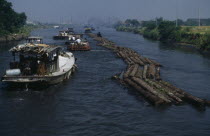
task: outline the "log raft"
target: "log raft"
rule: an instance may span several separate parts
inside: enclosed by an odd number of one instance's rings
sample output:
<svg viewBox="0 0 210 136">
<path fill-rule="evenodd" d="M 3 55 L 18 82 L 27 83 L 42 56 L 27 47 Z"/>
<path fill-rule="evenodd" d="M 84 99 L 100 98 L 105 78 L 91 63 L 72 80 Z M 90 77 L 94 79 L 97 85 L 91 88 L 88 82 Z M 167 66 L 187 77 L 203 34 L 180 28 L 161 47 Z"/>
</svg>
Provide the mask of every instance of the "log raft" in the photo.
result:
<svg viewBox="0 0 210 136">
<path fill-rule="evenodd" d="M 153 104 L 158 106 L 161 105 L 179 105 L 184 103 L 188 103 L 194 105 L 192 106 L 203 107 L 210 106 L 210 101 L 196 97 L 186 92 L 179 88 L 178 88 L 167 82 L 162 80 L 160 76 L 160 69 L 162 65 L 155 61 L 151 59 L 142 56 L 133 50 L 129 48 L 123 47 L 118 46 L 114 43 L 105 38 L 99 37 L 98 38 L 96 34 L 90 33 L 87 35 L 92 38 L 96 41 L 97 41 L 99 46 L 102 46 L 107 48 L 111 50 L 116 53 L 116 55 L 124 60 L 127 65 L 127 69 L 125 70 L 123 75 L 121 79 L 120 80 L 119 76 L 115 75 L 115 79 L 119 79 L 121 83 L 125 83 L 129 86 L 133 88 L 141 94 L 142 96 Z"/>
</svg>

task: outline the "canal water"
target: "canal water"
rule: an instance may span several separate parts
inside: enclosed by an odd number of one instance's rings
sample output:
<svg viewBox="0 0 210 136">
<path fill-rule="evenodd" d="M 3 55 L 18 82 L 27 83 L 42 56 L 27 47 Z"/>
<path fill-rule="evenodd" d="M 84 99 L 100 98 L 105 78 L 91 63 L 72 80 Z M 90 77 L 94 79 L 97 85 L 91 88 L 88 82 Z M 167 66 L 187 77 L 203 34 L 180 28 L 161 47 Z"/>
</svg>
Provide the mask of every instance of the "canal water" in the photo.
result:
<svg viewBox="0 0 210 136">
<path fill-rule="evenodd" d="M 97 136 L 166 136 L 170 135 L 175 136 L 210 136 L 210 107 L 203 111 L 199 111 L 187 104 L 182 106 L 173 106 L 163 109 L 155 108 L 146 102 L 142 97 L 138 95 L 131 89 L 127 89 L 111 79 L 111 76 L 124 70 L 126 66 L 123 61 L 118 58 L 110 51 L 102 47 L 96 46 L 96 42 L 87 37 L 91 44 L 92 50 L 88 52 L 73 52 L 78 59 L 77 61 L 78 69 L 71 79 L 62 83 L 50 87 L 46 89 L 36 90 L 27 89 L 10 88 L 7 84 L 0 82 L 0 136 Z M 210 57 L 201 54 L 195 50 L 179 46 L 152 41 L 145 39 L 141 36 L 130 33 L 118 32 L 110 28 L 100 28 L 96 31 L 101 31 L 102 35 L 113 41 L 118 45 L 131 48 L 145 56 L 153 59 L 165 66 L 161 70 L 161 75 L 164 80 L 168 81 L 194 95 L 210 100 Z M 8 67 L 8 63 L 12 58 L 8 50 L 18 43 L 11 43 L 9 44 L 0 44 L 0 76 L 2 76 Z M 57 34 L 58 29 L 43 29 L 33 31 L 31 35 L 38 36 L 42 36 L 47 44 L 64 46 L 64 41 L 56 41 L 52 40 L 52 36 Z M 77 33 L 84 30 L 80 27 L 75 27 Z"/>
</svg>

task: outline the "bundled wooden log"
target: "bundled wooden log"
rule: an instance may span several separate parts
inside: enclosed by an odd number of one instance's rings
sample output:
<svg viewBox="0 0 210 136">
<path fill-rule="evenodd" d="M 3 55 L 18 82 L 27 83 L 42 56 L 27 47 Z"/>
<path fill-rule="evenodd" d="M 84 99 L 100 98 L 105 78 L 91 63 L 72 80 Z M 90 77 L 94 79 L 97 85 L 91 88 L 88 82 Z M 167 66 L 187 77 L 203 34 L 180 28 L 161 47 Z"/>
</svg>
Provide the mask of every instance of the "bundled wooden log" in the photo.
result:
<svg viewBox="0 0 210 136">
<path fill-rule="evenodd" d="M 146 91 L 142 88 L 136 84 L 136 83 L 131 80 L 127 78 L 124 80 L 128 85 L 129 85 L 136 89 L 137 91 L 147 99 L 153 104 L 156 105 L 156 106 L 165 104 L 165 101 L 162 99 L 161 99 L 158 97 L 152 94 L 147 91 Z"/>
<path fill-rule="evenodd" d="M 143 79 L 146 79 L 147 75 L 146 77 L 147 73 L 148 65 L 144 65 L 143 72 L 143 76 L 142 74 Z"/>
<path fill-rule="evenodd" d="M 138 64 L 142 66 L 144 66 L 145 65 L 138 56 L 134 58 L 136 59 Z"/>
<path fill-rule="evenodd" d="M 109 49 L 113 51 L 127 63 L 128 65 L 127 69 L 123 75 L 123 79 L 119 78 L 120 77 L 116 77 L 114 78 L 119 79 L 123 82 L 121 83 L 126 83 L 134 88 L 147 99 L 151 102 L 156 105 L 169 104 L 180 104 L 184 102 L 187 102 L 192 104 L 196 106 L 202 107 L 206 105 L 210 106 L 210 101 L 204 100 L 194 96 L 170 84 L 166 82 L 161 80 L 160 73 L 160 69 L 161 65 L 152 59 L 146 58 L 140 55 L 136 52 L 129 48 L 117 46 L 112 42 L 104 38 L 97 37 L 97 35 L 95 34 L 87 34 L 91 37 L 98 41 L 99 45 L 100 45 Z M 143 70 L 141 67 L 139 66 L 143 66 Z"/>
<path fill-rule="evenodd" d="M 135 64 L 134 67 L 131 72 L 129 76 L 134 77 L 138 70 L 139 66 L 138 64 Z"/>
<path fill-rule="evenodd" d="M 157 67 L 156 70 L 155 79 L 157 80 L 161 80 L 160 73 L 160 67 Z"/>
<path fill-rule="evenodd" d="M 134 65 L 130 65 L 132 66 L 128 67 L 126 72 L 124 73 L 123 78 L 128 78 L 134 67 Z"/>
<path fill-rule="evenodd" d="M 183 102 L 181 98 L 179 97 L 181 96 L 176 94 L 178 93 L 173 93 L 175 92 L 170 89 L 162 86 L 158 83 L 158 82 L 147 79 L 146 82 L 147 80 L 147 84 L 148 83 L 152 86 L 159 90 L 159 91 L 163 93 L 168 97 L 170 97 L 167 99 L 169 99 L 175 103 L 176 104 L 182 104 Z"/>
<path fill-rule="evenodd" d="M 200 106 L 204 106 L 205 105 L 205 101 L 204 100 L 197 97 L 195 97 L 188 93 L 170 84 L 164 81 L 160 81 L 162 84 L 174 90 L 178 93 L 182 95 L 184 95 L 183 99 L 188 102 L 194 105 Z"/>
<path fill-rule="evenodd" d="M 130 78 L 136 83 L 142 87 L 144 89 L 156 96 L 163 100 L 165 104 L 171 104 L 171 101 L 162 94 L 157 92 L 157 91 L 153 89 L 155 88 L 153 88 L 147 84 L 147 83 L 140 79 L 135 77 Z"/>
<path fill-rule="evenodd" d="M 155 77 L 156 71 L 156 66 L 153 64 L 152 64 L 148 66 L 147 74 L 147 78 L 152 79 L 156 78 Z"/>
<path fill-rule="evenodd" d="M 136 78 L 141 78 L 142 80 L 143 71 L 139 68 L 141 67 L 139 67 L 135 75 Z"/>
<path fill-rule="evenodd" d="M 149 64 L 145 59 L 144 57 L 140 56 L 139 55 L 139 59 L 145 64 L 143 65 Z"/>
</svg>

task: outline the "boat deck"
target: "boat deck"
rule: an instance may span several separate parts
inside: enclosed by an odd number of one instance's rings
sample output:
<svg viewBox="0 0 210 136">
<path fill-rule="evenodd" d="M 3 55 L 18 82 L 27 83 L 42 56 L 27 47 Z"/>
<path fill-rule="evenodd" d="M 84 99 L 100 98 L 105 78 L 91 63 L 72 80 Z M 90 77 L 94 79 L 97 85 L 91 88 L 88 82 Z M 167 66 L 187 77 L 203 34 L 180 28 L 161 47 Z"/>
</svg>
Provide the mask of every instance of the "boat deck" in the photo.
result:
<svg viewBox="0 0 210 136">
<path fill-rule="evenodd" d="M 59 56 L 59 66 L 60 70 L 57 72 L 52 73 L 53 76 L 57 76 L 62 74 L 68 71 L 72 68 L 75 63 L 75 58 L 72 56 L 73 54 L 69 52 L 67 53 L 69 56 L 70 57 L 65 57 Z"/>
</svg>

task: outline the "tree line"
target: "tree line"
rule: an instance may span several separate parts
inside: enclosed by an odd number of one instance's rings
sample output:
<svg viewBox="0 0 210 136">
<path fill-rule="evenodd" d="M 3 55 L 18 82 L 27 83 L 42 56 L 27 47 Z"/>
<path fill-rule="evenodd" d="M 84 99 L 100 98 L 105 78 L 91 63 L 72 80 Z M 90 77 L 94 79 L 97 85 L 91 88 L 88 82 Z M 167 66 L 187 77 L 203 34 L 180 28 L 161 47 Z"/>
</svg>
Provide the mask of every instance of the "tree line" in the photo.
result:
<svg viewBox="0 0 210 136">
<path fill-rule="evenodd" d="M 153 20 L 145 21 L 139 21 L 136 19 L 128 19 L 123 22 L 124 21 L 119 21 L 115 24 L 115 28 L 117 26 L 123 26 L 121 25 L 128 27 L 137 27 L 141 26 L 143 27 L 148 25 L 149 24 L 153 24 L 157 25 L 164 21 L 165 20 L 161 17 L 159 18 L 157 18 Z M 182 26 L 198 26 L 199 24 L 199 20 L 194 18 L 190 18 L 185 21 L 180 19 L 178 19 L 171 22 L 174 22 L 174 25 L 177 21 L 177 25 Z M 210 26 L 210 18 L 205 18 L 207 19 L 200 19 L 200 25 L 203 26 Z M 165 21 L 167 21 L 166 19 Z"/>
<path fill-rule="evenodd" d="M 163 18 L 159 18 L 155 20 L 145 21 L 143 21 L 139 22 L 138 20 L 134 19 L 128 19 L 124 22 L 118 22 L 115 26 L 116 30 L 120 31 L 133 32 L 138 34 L 142 34 L 144 37 L 149 38 L 154 40 L 167 41 L 179 43 L 185 43 L 189 44 L 194 45 L 202 50 L 210 50 L 210 27 L 208 26 L 200 26 L 202 27 L 192 26 L 176 25 L 175 21 L 164 20 Z M 180 20 L 177 20 L 177 24 L 180 23 Z"/>
<path fill-rule="evenodd" d="M 7 0 L 0 0 L 0 36 L 4 36 L 12 33 L 18 33 L 21 27 L 22 27 L 26 24 L 26 20 L 27 18 L 25 14 L 26 13 L 19 13 L 15 12 L 13 8 L 12 7 L 12 3 L 10 2 L 5 1 Z"/>
</svg>

